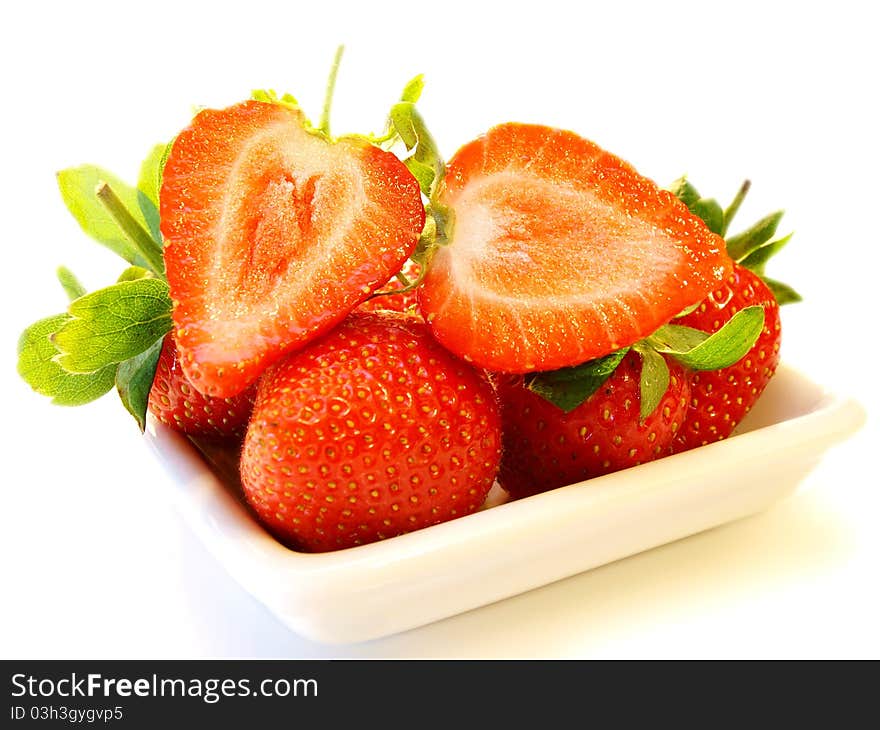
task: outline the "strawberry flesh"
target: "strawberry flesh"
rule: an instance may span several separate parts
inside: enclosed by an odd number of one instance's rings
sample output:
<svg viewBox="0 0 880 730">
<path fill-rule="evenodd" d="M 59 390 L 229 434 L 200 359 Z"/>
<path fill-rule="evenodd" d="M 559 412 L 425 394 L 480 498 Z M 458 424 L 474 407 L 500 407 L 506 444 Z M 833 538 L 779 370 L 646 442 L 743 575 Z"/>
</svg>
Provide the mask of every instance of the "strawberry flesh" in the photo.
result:
<svg viewBox="0 0 880 730">
<path fill-rule="evenodd" d="M 279 104 L 250 101 L 222 110 L 203 110 L 176 139 L 164 169 L 160 200 L 161 229 L 165 242 L 165 263 L 174 306 L 175 334 L 184 369 L 194 385 L 204 394 L 226 397 L 243 391 L 270 364 L 330 329 L 395 273 L 413 250 L 425 220 L 418 184 L 396 157 L 356 138 L 344 138 L 332 143 L 325 137 L 306 130 L 301 112 Z"/>
</svg>

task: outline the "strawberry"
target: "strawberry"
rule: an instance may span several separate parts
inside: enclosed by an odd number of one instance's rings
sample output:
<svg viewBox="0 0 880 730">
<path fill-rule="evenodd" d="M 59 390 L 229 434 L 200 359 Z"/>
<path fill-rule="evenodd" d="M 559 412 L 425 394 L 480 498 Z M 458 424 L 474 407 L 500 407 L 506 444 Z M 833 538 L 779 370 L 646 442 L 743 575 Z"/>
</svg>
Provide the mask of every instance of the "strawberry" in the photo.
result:
<svg viewBox="0 0 880 730">
<path fill-rule="evenodd" d="M 801 297 L 788 286 L 764 277 L 764 269 L 768 260 L 786 245 L 791 235 L 771 241 L 782 216 L 781 211 L 766 217 L 743 232 L 726 240 L 728 253 L 737 261 L 728 277 L 691 312 L 678 319 L 677 323 L 707 332 L 716 332 L 738 312 L 749 306 L 761 306 L 764 310 L 764 325 L 754 345 L 739 361 L 723 369 L 692 373 L 691 379 L 691 397 L 684 428 L 680 429 L 673 446 L 675 453 L 729 437 L 760 396 L 775 373 L 780 357 L 781 329 L 779 304 L 799 301 Z M 700 198 L 695 188 L 683 179 L 675 182 L 672 189 L 699 214 L 704 215 L 708 224 L 724 235 L 751 184 L 745 182 L 731 206 L 723 212 L 714 201 Z"/>
<path fill-rule="evenodd" d="M 324 131 L 313 128 L 293 104 L 250 100 L 225 109 L 201 111 L 175 140 L 165 163 L 160 194 L 161 231 L 165 241 L 164 256 L 172 301 L 175 336 L 184 370 L 195 387 L 208 396 L 229 397 L 244 391 L 267 366 L 331 329 L 397 271 L 413 251 L 424 224 L 424 210 L 417 181 L 395 156 L 358 137 L 331 138 Z"/>
<path fill-rule="evenodd" d="M 262 522 L 282 541 L 304 551 L 326 551 L 372 542 L 471 513 L 482 505 L 495 477 L 501 454 L 500 418 L 493 391 L 486 378 L 436 343 L 425 324 L 411 316 L 389 313 L 354 313 L 331 333 L 279 362 L 260 379 L 253 414 L 245 438 L 240 468 L 245 495 Z"/>
<path fill-rule="evenodd" d="M 150 412 L 161 422 L 177 430 L 190 435 L 205 436 L 216 438 L 240 438 L 244 433 L 253 404 L 256 387 L 252 386 L 236 396 L 223 399 L 203 395 L 194 388 L 183 371 L 172 336 L 167 334 L 163 342 L 150 393 L 148 405 Z"/>
<path fill-rule="evenodd" d="M 778 365 L 781 336 L 779 307 L 772 292 L 759 276 L 736 263 L 733 272 L 723 284 L 706 298 L 695 311 L 678 320 L 682 324 L 706 331 L 716 331 L 737 311 L 746 306 L 761 305 L 765 312 L 765 323 L 757 342 L 744 358 L 729 367 L 719 370 L 695 373 L 691 377 L 692 394 L 685 425 L 675 441 L 675 452 L 681 451 L 728 437 L 752 407 L 774 374 Z"/>
<path fill-rule="evenodd" d="M 637 173 L 630 165 L 574 133 L 545 127 L 510 123 L 498 126 L 458 151 L 449 164 L 439 202 L 453 212 L 445 232 L 449 244 L 438 248 L 419 294 L 420 307 L 436 338 L 453 352 L 489 370 L 517 373 L 552 370 L 597 358 L 642 339 L 718 285 L 730 268 L 722 240 L 673 195 Z"/>
<path fill-rule="evenodd" d="M 666 359 L 670 372 L 668 385 L 659 403 L 645 419 L 639 419 L 642 360 L 634 351 L 629 351 L 607 380 L 584 402 L 567 413 L 528 388 L 522 375 L 499 375 L 495 380 L 502 407 L 503 440 L 504 454 L 498 479 L 502 487 L 514 497 L 523 497 L 581 481 L 649 461 L 671 453 L 671 444 L 685 417 L 690 394 L 689 375 L 684 367 L 671 358 Z"/>
</svg>

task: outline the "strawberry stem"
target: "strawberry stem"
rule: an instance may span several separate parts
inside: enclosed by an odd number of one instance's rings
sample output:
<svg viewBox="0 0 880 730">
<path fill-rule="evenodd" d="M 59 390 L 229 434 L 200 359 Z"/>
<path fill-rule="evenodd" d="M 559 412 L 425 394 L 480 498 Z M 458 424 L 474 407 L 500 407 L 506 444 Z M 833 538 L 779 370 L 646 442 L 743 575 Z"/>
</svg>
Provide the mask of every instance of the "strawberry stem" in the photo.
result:
<svg viewBox="0 0 880 730">
<path fill-rule="evenodd" d="M 344 45 L 340 45 L 337 49 L 332 63 L 327 82 L 325 93 L 324 103 L 318 129 L 330 137 L 330 116 L 337 75 L 344 49 Z"/>
<path fill-rule="evenodd" d="M 430 260 L 425 260 L 420 262 L 420 269 L 416 278 L 411 280 L 400 272 L 395 276 L 402 285 L 402 288 L 373 292 L 368 299 L 399 294 L 405 294 L 415 290 L 421 285 L 427 273 Z"/>
<path fill-rule="evenodd" d="M 745 180 L 741 186 L 734 199 L 724 212 L 723 219 L 723 223 L 720 235 L 725 237 L 730 224 L 735 216 L 739 208 L 750 188 L 750 180 Z"/>
<path fill-rule="evenodd" d="M 133 217 L 124 204 L 106 182 L 100 182 L 96 190 L 96 195 L 114 221 L 118 224 L 126 236 L 146 262 L 152 271 L 160 276 L 164 275 L 164 259 L 161 251 L 152 237 L 137 220 Z"/>
</svg>

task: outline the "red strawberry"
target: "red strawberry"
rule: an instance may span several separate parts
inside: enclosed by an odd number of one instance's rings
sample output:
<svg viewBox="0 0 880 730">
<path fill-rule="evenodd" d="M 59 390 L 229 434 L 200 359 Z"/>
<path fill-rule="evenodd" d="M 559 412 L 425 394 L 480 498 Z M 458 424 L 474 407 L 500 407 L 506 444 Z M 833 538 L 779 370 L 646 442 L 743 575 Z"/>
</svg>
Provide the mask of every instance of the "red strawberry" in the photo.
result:
<svg viewBox="0 0 880 730">
<path fill-rule="evenodd" d="M 760 305 L 764 311 L 763 328 L 749 351 L 735 363 L 722 369 L 694 373 L 691 378 L 691 399 L 685 425 L 675 440 L 674 451 L 679 452 L 728 437 L 761 395 L 778 367 L 781 336 L 779 305 L 800 301 L 800 295 L 789 286 L 764 276 L 767 262 L 789 242 L 791 234 L 772 241 L 784 212 L 778 211 L 763 218 L 745 230 L 726 239 L 727 252 L 736 262 L 727 278 L 705 298 L 694 311 L 675 321 L 680 324 L 710 333 L 716 332 L 746 307 Z M 725 235 L 750 187 L 750 181 L 745 182 L 730 205 L 723 211 L 714 199 L 703 198 L 689 181 L 682 177 L 670 186 L 677 196 L 721 235 Z"/>
<path fill-rule="evenodd" d="M 686 307 L 702 299 L 730 269 L 722 240 L 670 193 L 638 174 L 629 164 L 570 132 L 532 125 L 503 124 L 462 148 L 450 162 L 440 202 L 455 213 L 449 244 L 438 249 L 419 295 L 421 309 L 438 340 L 459 355 L 490 370 L 519 373 L 568 367 L 607 354 L 647 336 Z"/>
<path fill-rule="evenodd" d="M 202 110 L 175 141 L 163 171 L 160 208 L 167 274 L 174 306 L 173 317 L 183 367 L 193 384 L 204 394 L 227 397 L 242 392 L 271 363 L 329 330 L 398 270 L 414 248 L 425 221 L 418 183 L 395 156 L 353 136 L 331 141 L 326 135 L 307 129 L 301 111 L 282 104 L 249 101 L 221 110 Z"/>
<path fill-rule="evenodd" d="M 642 359 L 630 350 L 607 380 L 582 404 L 567 413 L 525 387 L 522 376 L 500 375 L 496 381 L 502 412 L 504 454 L 498 479 L 502 487 L 515 497 L 523 497 L 581 481 L 649 461 L 671 453 L 671 444 L 684 419 L 690 392 L 687 371 L 673 359 L 667 358 L 670 375 L 669 384 L 658 405 L 644 420 L 640 421 L 640 379 Z"/>
<path fill-rule="evenodd" d="M 772 292 L 759 276 L 736 263 L 732 274 L 691 313 L 676 322 L 707 332 L 715 332 L 738 311 L 750 305 L 763 305 L 765 316 L 763 329 L 753 348 L 738 362 L 724 369 L 694 373 L 691 377 L 691 399 L 684 428 L 680 430 L 674 446 L 676 453 L 728 437 L 754 404 L 774 374 L 778 365 L 781 336 L 779 306 Z"/>
<path fill-rule="evenodd" d="M 501 444 L 500 420 L 493 390 L 483 376 L 442 348 L 431 336 L 426 326 L 412 317 L 390 313 L 356 313 L 327 336 L 276 364 L 260 380 L 253 415 L 245 439 L 241 465 L 242 482 L 247 499 L 266 526 L 283 541 L 305 551 L 328 551 L 386 538 L 473 512 L 484 502 L 499 465 Z"/>
<path fill-rule="evenodd" d="M 161 422 L 185 434 L 221 438 L 239 438 L 244 434 L 253 404 L 256 388 L 252 386 L 239 395 L 229 398 L 215 398 L 203 395 L 194 388 L 183 371 L 172 336 L 168 335 L 164 340 L 149 398 L 148 409 Z"/>
</svg>

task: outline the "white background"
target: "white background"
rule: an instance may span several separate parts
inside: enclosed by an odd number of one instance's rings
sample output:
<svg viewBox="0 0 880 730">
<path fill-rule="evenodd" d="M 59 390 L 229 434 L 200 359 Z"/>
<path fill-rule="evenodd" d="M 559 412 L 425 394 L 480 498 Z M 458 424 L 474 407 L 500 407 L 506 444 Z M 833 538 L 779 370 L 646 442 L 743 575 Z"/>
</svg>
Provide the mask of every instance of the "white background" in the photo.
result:
<svg viewBox="0 0 880 730">
<path fill-rule="evenodd" d="M 4 479 L 0 515 L 0 657 L 880 657 L 878 481 L 871 450 L 878 448 L 874 418 L 860 434 L 829 454 L 795 496 L 758 516 L 409 633 L 343 648 L 313 644 L 289 632 L 232 581 L 178 519 L 133 423 L 112 396 L 83 409 L 58 409 L 32 393 L 14 374 L 15 340 L 26 323 L 64 308 L 64 296 L 53 280 L 55 265 L 66 263 L 93 289 L 112 281 L 121 264 L 81 233 L 56 194 L 55 170 L 92 161 L 133 180 L 142 154 L 186 125 L 192 105 L 224 106 L 262 86 L 291 91 L 317 117 L 327 67 L 337 42 L 348 44 L 335 98 L 334 131 L 378 131 L 388 106 L 409 76 L 423 71 L 428 82 L 421 107 L 446 155 L 494 123 L 517 119 L 571 128 L 634 163 L 642 172 L 664 184 L 686 171 L 701 190 L 727 201 L 745 176 L 753 180 L 752 196 L 739 214 L 744 221 L 783 206 L 796 238 L 769 273 L 796 285 L 808 301 L 784 311 L 783 358 L 833 390 L 853 393 L 876 415 L 876 280 L 878 269 L 878 51 L 868 3 L 575 3 L 571 2 L 394 4 L 270 3 L 207 3 L 14 3 L 6 10 L 0 37 L 4 151 L 0 187 L 5 274 L 2 289 Z"/>
</svg>

